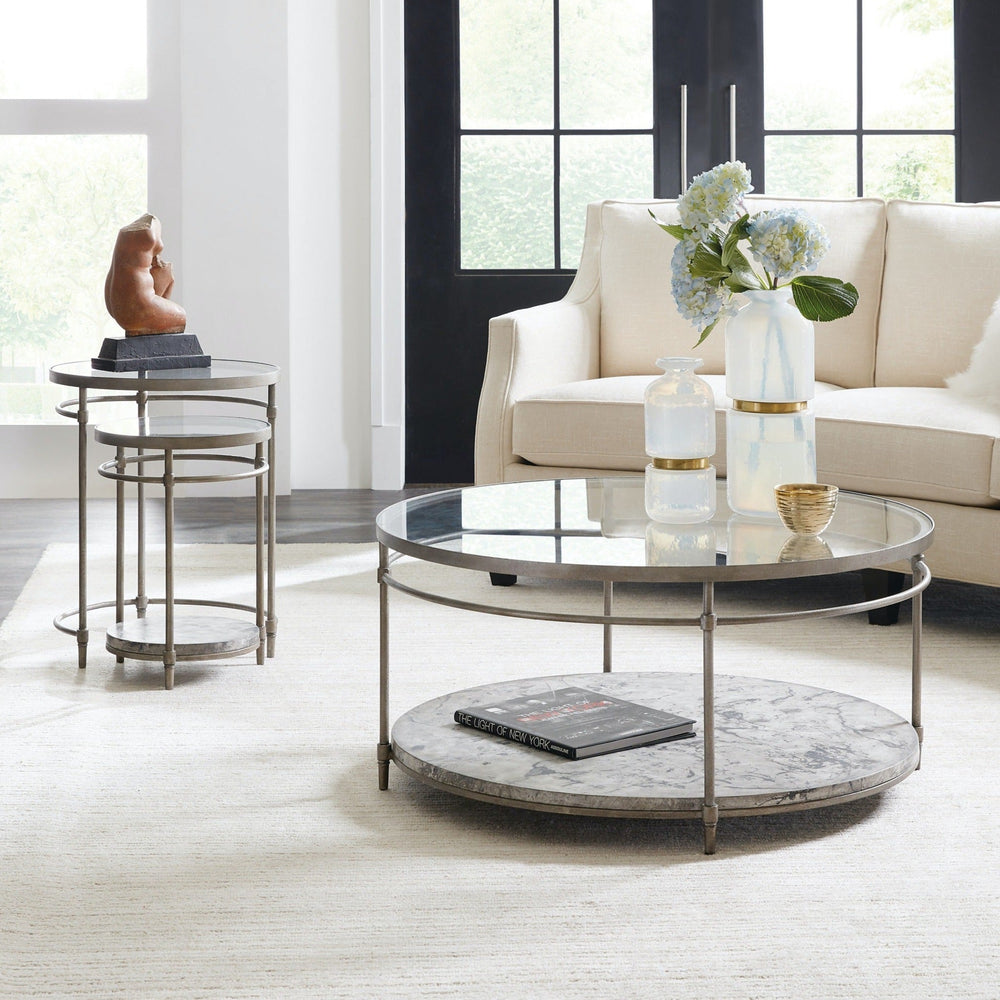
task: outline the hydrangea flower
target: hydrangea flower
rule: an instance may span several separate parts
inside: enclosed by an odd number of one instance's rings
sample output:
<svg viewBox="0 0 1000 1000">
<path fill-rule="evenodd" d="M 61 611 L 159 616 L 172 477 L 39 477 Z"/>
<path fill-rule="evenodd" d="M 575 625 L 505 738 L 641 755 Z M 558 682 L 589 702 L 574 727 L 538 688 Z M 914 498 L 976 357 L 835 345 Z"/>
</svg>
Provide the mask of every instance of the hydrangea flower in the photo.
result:
<svg viewBox="0 0 1000 1000">
<path fill-rule="evenodd" d="M 795 307 L 808 320 L 827 322 L 850 315 L 859 301 L 856 287 L 837 278 L 808 275 L 831 247 L 825 229 L 804 212 L 793 208 L 764 211 L 752 218 L 745 208 L 743 197 L 753 190 L 750 173 L 743 163 L 735 161 L 721 164 L 697 176 L 677 202 L 680 224 L 663 223 L 649 210 L 655 223 L 678 242 L 671 259 L 671 289 L 680 314 L 700 331 L 699 345 L 710 333 L 720 319 L 736 311 L 735 294 L 756 289 L 773 290 L 791 285 Z M 749 246 L 749 257 L 739 247 L 746 242 Z"/>
<path fill-rule="evenodd" d="M 694 253 L 698 243 L 697 239 L 690 237 L 679 242 L 674 249 L 671 261 L 671 290 L 680 313 L 701 332 L 724 316 L 735 312 L 730 294 L 718 284 L 702 277 L 694 277 L 690 270 Z"/>
<path fill-rule="evenodd" d="M 776 283 L 798 273 L 814 271 L 831 246 L 825 228 L 799 209 L 782 209 L 762 212 L 751 219 L 748 227 L 749 247 L 752 253 Z"/>
<path fill-rule="evenodd" d="M 701 239 L 707 237 L 715 223 L 729 224 L 739 218 L 742 213 L 742 198 L 753 190 L 750 172 L 742 162 L 730 161 L 719 165 L 695 177 L 686 191 L 677 202 L 681 225 Z"/>
</svg>

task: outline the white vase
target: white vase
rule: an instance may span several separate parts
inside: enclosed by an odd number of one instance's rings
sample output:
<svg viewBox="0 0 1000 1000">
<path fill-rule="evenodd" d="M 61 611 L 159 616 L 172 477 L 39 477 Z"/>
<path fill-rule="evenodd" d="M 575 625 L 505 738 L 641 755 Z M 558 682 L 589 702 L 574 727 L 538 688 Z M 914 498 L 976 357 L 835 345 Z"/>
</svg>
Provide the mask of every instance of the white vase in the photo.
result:
<svg viewBox="0 0 1000 1000">
<path fill-rule="evenodd" d="M 776 484 L 816 481 L 815 417 L 808 404 L 815 394 L 814 369 L 814 332 L 812 322 L 804 318 L 792 302 L 790 287 L 771 291 L 750 291 L 745 293 L 749 301 L 727 322 L 725 333 L 726 367 L 726 390 L 732 401 L 727 417 L 727 497 L 732 512 L 750 517 L 777 518 L 773 489 Z"/>
<path fill-rule="evenodd" d="M 665 373 L 647 387 L 644 399 L 645 441 L 646 452 L 653 459 L 646 468 L 645 503 L 648 516 L 655 521 L 665 523 L 694 523 L 710 519 L 716 510 L 715 471 L 709 460 L 715 451 L 715 400 L 711 387 L 694 372 L 703 363 L 698 358 L 661 358 L 656 363 Z"/>
</svg>

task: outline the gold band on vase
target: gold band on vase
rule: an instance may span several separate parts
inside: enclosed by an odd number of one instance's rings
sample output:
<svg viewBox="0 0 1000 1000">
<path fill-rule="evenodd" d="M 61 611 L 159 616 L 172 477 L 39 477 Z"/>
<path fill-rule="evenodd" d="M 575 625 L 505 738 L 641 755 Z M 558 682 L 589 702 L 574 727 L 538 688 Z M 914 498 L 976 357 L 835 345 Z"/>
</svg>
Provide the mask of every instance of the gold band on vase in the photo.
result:
<svg viewBox="0 0 1000 1000">
<path fill-rule="evenodd" d="M 705 469 L 709 468 L 710 463 L 708 458 L 674 459 L 667 458 L 653 457 L 651 461 L 654 468 L 659 470 L 680 471 L 688 471 Z"/>
<path fill-rule="evenodd" d="M 800 412 L 806 409 L 809 401 L 773 402 L 764 402 L 732 399 L 732 408 L 737 411 L 764 414 L 783 414 Z"/>
</svg>

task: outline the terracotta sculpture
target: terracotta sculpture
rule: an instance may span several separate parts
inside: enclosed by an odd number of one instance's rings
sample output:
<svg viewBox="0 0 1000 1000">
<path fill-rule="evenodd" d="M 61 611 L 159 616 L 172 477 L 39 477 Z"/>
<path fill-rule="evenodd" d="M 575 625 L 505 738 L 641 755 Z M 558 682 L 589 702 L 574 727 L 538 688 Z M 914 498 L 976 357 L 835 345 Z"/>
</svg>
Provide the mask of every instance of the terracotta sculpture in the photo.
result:
<svg viewBox="0 0 1000 1000">
<path fill-rule="evenodd" d="M 169 299 L 174 281 L 171 264 L 159 257 L 163 250 L 160 222 L 154 215 L 146 214 L 120 230 L 115 245 L 112 262 L 105 282 L 105 300 L 108 311 L 129 337 L 150 334 L 178 333 L 185 331 L 186 319 L 185 309 Z"/>
</svg>

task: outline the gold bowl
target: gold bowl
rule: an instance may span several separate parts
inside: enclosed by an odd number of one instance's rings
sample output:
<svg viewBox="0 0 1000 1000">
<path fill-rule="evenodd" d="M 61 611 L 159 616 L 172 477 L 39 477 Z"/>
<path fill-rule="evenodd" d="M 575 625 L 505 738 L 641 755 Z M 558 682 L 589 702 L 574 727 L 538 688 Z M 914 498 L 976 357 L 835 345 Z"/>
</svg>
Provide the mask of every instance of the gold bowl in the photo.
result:
<svg viewBox="0 0 1000 1000">
<path fill-rule="evenodd" d="M 789 530 L 799 535 L 817 535 L 824 531 L 834 516 L 838 495 L 838 488 L 832 485 L 812 483 L 791 483 L 778 485 L 774 488 L 777 510 L 782 521 Z"/>
</svg>

